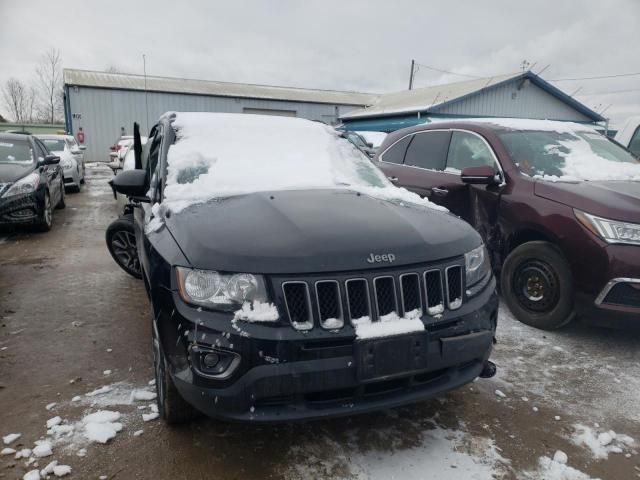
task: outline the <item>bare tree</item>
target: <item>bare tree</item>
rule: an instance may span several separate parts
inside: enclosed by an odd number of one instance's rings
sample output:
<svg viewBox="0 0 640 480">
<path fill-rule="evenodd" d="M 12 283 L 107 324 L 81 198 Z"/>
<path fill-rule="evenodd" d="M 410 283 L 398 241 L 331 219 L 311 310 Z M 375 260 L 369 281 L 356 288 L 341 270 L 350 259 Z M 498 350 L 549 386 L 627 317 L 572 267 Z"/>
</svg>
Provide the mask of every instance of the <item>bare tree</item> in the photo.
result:
<svg viewBox="0 0 640 480">
<path fill-rule="evenodd" d="M 25 109 L 25 120 L 30 123 L 34 123 L 36 119 L 36 109 L 37 95 L 37 91 L 34 85 L 30 85 L 26 96 Z"/>
<path fill-rule="evenodd" d="M 4 101 L 12 116 L 16 122 L 23 122 L 25 119 L 25 113 L 27 101 L 27 95 L 28 95 L 26 86 L 19 80 L 13 77 L 8 79 L 2 87 L 2 93 Z"/>
<path fill-rule="evenodd" d="M 115 74 L 122 73 L 121 70 L 117 67 L 115 65 L 111 64 L 105 70 L 106 73 L 111 73 Z"/>
<path fill-rule="evenodd" d="M 48 123 L 54 123 L 59 118 L 62 104 L 62 74 L 61 70 L 62 62 L 60 51 L 52 47 L 42 57 L 40 63 L 36 69 L 38 94 L 40 102 L 39 109 L 43 120 Z"/>
</svg>

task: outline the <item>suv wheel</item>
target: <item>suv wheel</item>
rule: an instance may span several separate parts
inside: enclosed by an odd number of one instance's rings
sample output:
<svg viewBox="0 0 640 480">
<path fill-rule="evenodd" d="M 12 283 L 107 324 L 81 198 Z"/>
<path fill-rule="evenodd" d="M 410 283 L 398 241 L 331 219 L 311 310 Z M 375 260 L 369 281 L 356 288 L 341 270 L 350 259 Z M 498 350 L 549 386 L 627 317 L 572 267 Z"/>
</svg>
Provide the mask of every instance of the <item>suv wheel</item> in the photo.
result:
<svg viewBox="0 0 640 480">
<path fill-rule="evenodd" d="M 573 298 L 574 292 L 572 274 L 568 263 L 558 248 L 549 242 L 539 241 L 532 241 L 519 246 L 509 254 L 503 266 L 501 274 L 501 288 L 503 296 L 512 313 L 519 321 L 537 328 L 549 330 L 559 328 L 570 322 L 575 315 Z"/>
<path fill-rule="evenodd" d="M 137 250 L 133 216 L 132 214 L 124 215 L 113 222 L 109 225 L 106 231 L 106 241 L 108 249 L 112 257 L 119 266 L 126 272 L 136 278 L 142 279 L 140 264 Z"/>
<path fill-rule="evenodd" d="M 55 208 L 58 209 L 63 209 L 66 207 L 65 198 L 65 191 L 64 182 L 61 178 L 60 185 L 60 199 L 58 203 Z"/>
<path fill-rule="evenodd" d="M 169 424 L 178 424 L 185 423 L 199 416 L 199 412 L 182 398 L 175 386 L 169 374 L 165 357 L 157 332 L 156 326 L 154 321 L 152 337 L 153 341 L 154 367 L 158 411 L 161 418 Z"/>
</svg>

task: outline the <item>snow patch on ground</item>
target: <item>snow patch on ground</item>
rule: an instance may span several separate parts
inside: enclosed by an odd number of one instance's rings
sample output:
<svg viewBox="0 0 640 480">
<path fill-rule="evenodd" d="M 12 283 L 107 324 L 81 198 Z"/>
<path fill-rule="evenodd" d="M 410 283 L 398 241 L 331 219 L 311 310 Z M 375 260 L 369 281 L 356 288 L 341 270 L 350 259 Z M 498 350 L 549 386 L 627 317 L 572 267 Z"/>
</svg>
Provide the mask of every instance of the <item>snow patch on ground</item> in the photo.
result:
<svg viewBox="0 0 640 480">
<path fill-rule="evenodd" d="M 20 438 L 21 434 L 19 433 L 11 433 L 4 436 L 3 437 L 3 444 L 8 445 L 12 443 L 19 438 Z"/>
<path fill-rule="evenodd" d="M 594 479 L 588 475 L 566 464 L 567 460 L 566 455 L 562 456 L 559 456 L 557 451 L 553 458 L 544 456 L 539 459 L 539 463 L 538 470 L 534 472 L 526 472 L 523 476 L 524 478 L 532 480 L 600 480 L 598 479 Z"/>
<path fill-rule="evenodd" d="M 611 430 L 598 432 L 598 430 L 581 424 L 574 425 L 575 431 L 571 438 L 571 442 L 579 446 L 587 447 L 591 452 L 594 458 L 599 459 L 606 459 L 610 453 L 622 453 L 635 447 L 636 443 L 632 437 L 622 434 L 618 434 Z"/>
</svg>

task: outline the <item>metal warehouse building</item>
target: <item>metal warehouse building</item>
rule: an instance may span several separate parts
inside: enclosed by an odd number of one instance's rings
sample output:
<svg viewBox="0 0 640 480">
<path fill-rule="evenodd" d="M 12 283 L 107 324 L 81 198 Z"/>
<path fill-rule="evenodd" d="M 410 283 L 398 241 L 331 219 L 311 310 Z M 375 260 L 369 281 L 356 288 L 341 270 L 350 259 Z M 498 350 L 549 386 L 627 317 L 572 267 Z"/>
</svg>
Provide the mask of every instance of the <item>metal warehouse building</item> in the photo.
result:
<svg viewBox="0 0 640 480">
<path fill-rule="evenodd" d="M 64 69 L 65 118 L 66 130 L 75 135 L 82 126 L 87 147 L 85 157 L 87 161 L 108 161 L 109 147 L 117 140 L 123 126 L 127 134 L 131 134 L 134 121 L 140 122 L 142 132 L 147 132 L 160 115 L 168 111 L 200 111 L 267 114 L 294 116 L 331 123 L 335 123 L 341 115 L 374 102 L 374 95 L 352 92 L 318 90 L 183 79 L 120 74 L 70 69 Z"/>
<path fill-rule="evenodd" d="M 528 71 L 522 73 L 477 79 L 380 95 L 375 100 L 370 106 L 356 111 L 348 112 L 340 117 L 346 125 L 351 130 L 368 130 L 391 131 L 437 119 L 473 117 L 509 117 L 568 121 L 593 124 L 606 121 L 603 117 L 533 73 Z"/>
</svg>

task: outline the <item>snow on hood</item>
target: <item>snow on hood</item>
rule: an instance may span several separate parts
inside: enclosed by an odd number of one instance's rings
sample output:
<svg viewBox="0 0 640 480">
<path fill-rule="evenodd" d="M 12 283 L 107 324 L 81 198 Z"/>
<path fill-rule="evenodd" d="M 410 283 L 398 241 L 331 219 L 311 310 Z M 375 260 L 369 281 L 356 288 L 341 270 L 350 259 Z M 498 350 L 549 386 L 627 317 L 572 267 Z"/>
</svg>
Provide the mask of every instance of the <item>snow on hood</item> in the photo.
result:
<svg viewBox="0 0 640 480">
<path fill-rule="evenodd" d="M 175 213 L 190 205 L 214 199 L 255 192 L 302 189 L 349 189 L 387 200 L 397 200 L 442 209 L 413 193 L 394 186 L 372 162 L 338 132 L 325 124 L 302 119 L 243 114 L 205 113 L 177 113 L 173 122 L 177 141 L 169 148 L 167 184 L 164 192 L 166 202 Z"/>
<path fill-rule="evenodd" d="M 464 119 L 464 122 L 483 123 L 491 124 L 514 130 L 526 131 L 530 130 L 539 131 L 551 131 L 559 133 L 587 132 L 598 133 L 593 126 L 589 125 L 571 122 L 535 119 L 513 118 L 472 118 L 468 119 Z"/>
</svg>

